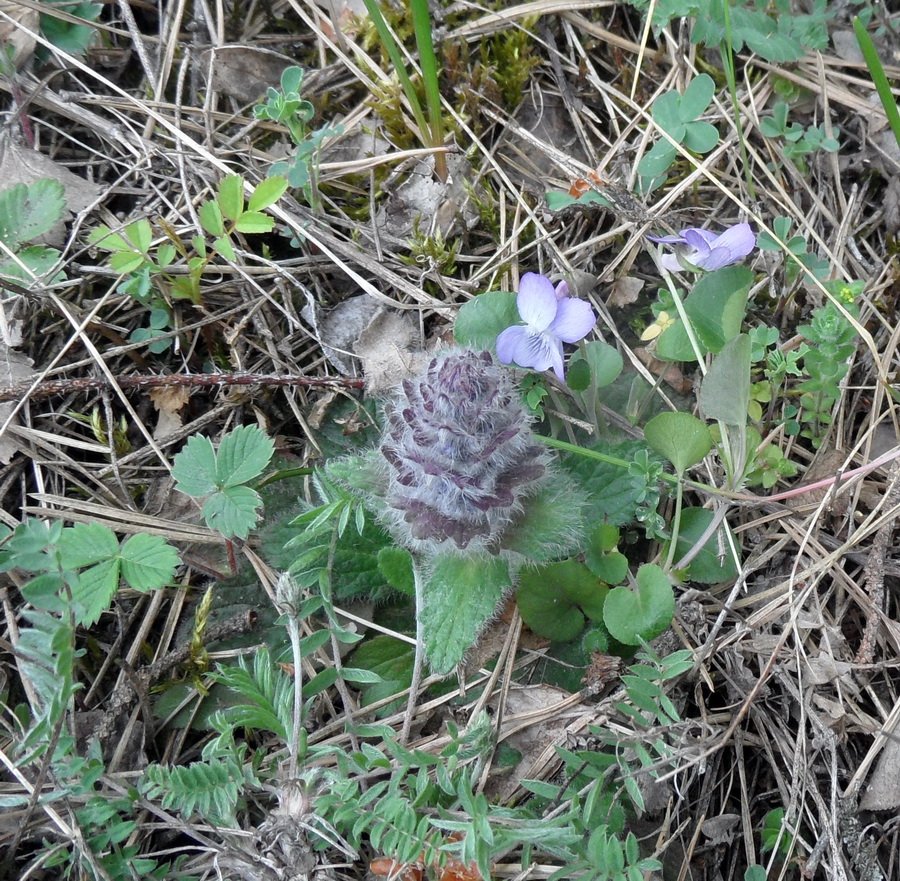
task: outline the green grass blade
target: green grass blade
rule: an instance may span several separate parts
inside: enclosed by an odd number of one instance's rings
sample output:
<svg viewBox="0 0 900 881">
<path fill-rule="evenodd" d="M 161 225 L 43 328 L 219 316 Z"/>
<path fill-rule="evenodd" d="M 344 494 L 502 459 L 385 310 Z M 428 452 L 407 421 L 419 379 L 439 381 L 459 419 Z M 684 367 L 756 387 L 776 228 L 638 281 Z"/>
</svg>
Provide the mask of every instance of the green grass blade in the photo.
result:
<svg viewBox="0 0 900 881">
<path fill-rule="evenodd" d="M 428 4 L 427 0 L 410 0 L 411 12 L 425 91 L 426 104 L 430 122 L 430 147 L 443 147 L 443 127 L 437 58 L 435 52 Z M 445 154 L 437 151 L 434 155 L 436 173 L 442 181 L 446 181 L 448 174 Z"/>
<path fill-rule="evenodd" d="M 376 0 L 363 0 L 374 25 L 393 65 L 416 120 L 422 142 L 429 147 L 429 128 L 412 82 L 406 71 L 405 62 L 399 47 L 378 6 Z"/>
<path fill-rule="evenodd" d="M 899 146 L 900 144 L 900 112 L 895 101 L 883 67 L 873 42 L 859 18 L 854 16 L 853 24 L 857 41 L 863 53 L 867 66 L 893 132 Z"/>
</svg>

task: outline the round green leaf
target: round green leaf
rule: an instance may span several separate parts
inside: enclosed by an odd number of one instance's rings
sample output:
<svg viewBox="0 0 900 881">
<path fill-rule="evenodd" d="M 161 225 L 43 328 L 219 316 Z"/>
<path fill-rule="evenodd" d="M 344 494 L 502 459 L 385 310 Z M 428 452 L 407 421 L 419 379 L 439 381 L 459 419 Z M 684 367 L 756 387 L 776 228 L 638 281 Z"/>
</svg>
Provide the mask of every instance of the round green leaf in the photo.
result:
<svg viewBox="0 0 900 881">
<path fill-rule="evenodd" d="M 546 566 L 536 570 L 523 571 L 517 590 L 517 605 L 523 620 L 535 633 L 557 642 L 566 642 L 578 636 L 584 626 L 585 617 L 574 601 L 557 589 L 547 574 L 552 566 Z"/>
<path fill-rule="evenodd" d="M 724 534 L 725 525 L 720 525 L 718 532 L 712 535 L 699 553 L 692 561 L 687 570 L 687 578 L 692 582 L 707 584 L 714 584 L 732 580 L 737 577 L 737 564 L 730 551 L 731 546 Z M 676 563 L 696 544 L 711 523 L 714 514 L 711 510 L 703 508 L 686 508 L 682 510 L 675 556 Z M 720 559 L 720 548 L 726 552 Z M 736 540 L 733 544 L 738 547 Z"/>
<path fill-rule="evenodd" d="M 381 549 L 378 553 L 377 561 L 379 570 L 389 584 L 396 589 L 410 596 L 415 596 L 415 582 L 411 555 L 405 549 L 394 546 L 388 546 Z"/>
<path fill-rule="evenodd" d="M 688 468 L 702 461 L 712 448 L 712 439 L 708 428 L 705 423 L 690 414 L 678 412 L 665 412 L 658 415 L 649 421 L 644 429 L 645 439 L 649 446 L 672 463 L 679 476 Z"/>
<path fill-rule="evenodd" d="M 614 638 L 627 645 L 638 645 L 641 640 L 651 640 L 660 634 L 671 624 L 675 608 L 674 593 L 667 577 L 660 567 L 654 564 L 644 564 L 637 573 L 637 590 L 624 587 L 618 587 L 609 592 L 604 608 L 603 618 L 607 628 Z"/>
<path fill-rule="evenodd" d="M 464 304 L 460 309 L 454 328 L 454 335 L 457 343 L 476 349 L 485 349 L 494 353 L 498 335 L 507 328 L 521 323 L 516 303 L 516 293 L 501 291 L 492 291 L 480 295 Z"/>
<path fill-rule="evenodd" d="M 703 73 L 693 79 L 681 97 L 679 108 L 681 121 L 686 123 L 697 119 L 707 108 L 712 100 L 715 90 L 715 81 L 707 74 Z"/>
</svg>

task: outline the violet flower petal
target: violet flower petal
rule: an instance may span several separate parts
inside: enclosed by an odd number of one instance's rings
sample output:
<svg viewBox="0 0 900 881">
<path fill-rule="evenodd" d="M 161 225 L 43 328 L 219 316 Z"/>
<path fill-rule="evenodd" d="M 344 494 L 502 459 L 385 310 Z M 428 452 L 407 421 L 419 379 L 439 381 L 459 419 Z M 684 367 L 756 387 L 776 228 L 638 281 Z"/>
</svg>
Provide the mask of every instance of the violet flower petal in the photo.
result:
<svg viewBox="0 0 900 881">
<path fill-rule="evenodd" d="M 559 302 L 556 316 L 548 328 L 548 333 L 554 335 L 564 342 L 573 343 L 582 339 L 592 330 L 596 323 L 596 318 L 592 308 L 588 302 L 580 299 L 564 299 Z"/>
<path fill-rule="evenodd" d="M 553 285 L 546 277 L 535 273 L 526 273 L 521 278 L 517 298 L 517 308 L 522 319 L 534 330 L 541 332 L 545 331 L 555 317 L 558 303 Z"/>
<path fill-rule="evenodd" d="M 521 339 L 527 332 L 527 328 L 520 326 L 512 326 L 502 331 L 498 336 L 496 344 L 496 349 L 498 360 L 502 363 L 509 364 L 517 360 L 515 356 L 519 348 Z"/>
</svg>

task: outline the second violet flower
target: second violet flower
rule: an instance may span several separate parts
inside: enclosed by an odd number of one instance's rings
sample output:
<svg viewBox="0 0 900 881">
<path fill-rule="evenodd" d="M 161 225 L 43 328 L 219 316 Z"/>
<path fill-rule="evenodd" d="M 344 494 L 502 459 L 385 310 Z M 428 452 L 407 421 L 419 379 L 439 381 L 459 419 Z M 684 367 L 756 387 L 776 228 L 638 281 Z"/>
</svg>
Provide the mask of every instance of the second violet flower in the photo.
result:
<svg viewBox="0 0 900 881">
<path fill-rule="evenodd" d="M 652 241 L 663 244 L 673 246 L 675 253 L 663 255 L 660 261 L 663 268 L 669 271 L 679 271 L 683 269 L 712 271 L 735 263 L 750 253 L 756 245 L 756 238 L 749 224 L 741 223 L 728 229 L 720 235 L 698 228 L 688 228 L 683 230 L 680 235 L 660 236 L 648 236 Z"/>
<path fill-rule="evenodd" d="M 519 325 L 507 328 L 498 335 L 496 346 L 497 357 L 504 364 L 515 363 L 541 372 L 552 367 L 559 381 L 564 382 L 564 370 L 562 344 L 578 342 L 592 330 L 596 323 L 596 317 L 588 301 L 568 297 L 568 284 L 562 280 L 555 289 L 549 278 L 535 273 L 526 273 L 521 278 L 517 298 L 517 308 L 525 326 Z"/>
</svg>

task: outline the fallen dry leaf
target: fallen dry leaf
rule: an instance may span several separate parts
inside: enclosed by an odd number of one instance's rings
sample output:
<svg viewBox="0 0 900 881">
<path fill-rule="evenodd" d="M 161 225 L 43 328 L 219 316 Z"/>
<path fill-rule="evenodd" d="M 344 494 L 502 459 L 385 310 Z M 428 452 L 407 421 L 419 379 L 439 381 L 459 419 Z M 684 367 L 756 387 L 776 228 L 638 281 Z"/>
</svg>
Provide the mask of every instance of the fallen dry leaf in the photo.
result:
<svg viewBox="0 0 900 881">
<path fill-rule="evenodd" d="M 152 389 L 149 394 L 150 398 L 159 414 L 157 424 L 153 433 L 154 439 L 159 440 L 177 432 L 184 425 L 180 412 L 190 398 L 190 391 L 187 387 L 179 386 L 165 386 Z"/>
<path fill-rule="evenodd" d="M 221 46 L 205 51 L 201 56 L 201 68 L 209 77 L 210 87 L 226 94 L 246 104 L 263 98 L 269 87 L 277 87 L 280 82 L 282 72 L 295 63 L 293 59 L 272 50 L 246 45 L 235 44 Z"/>
<path fill-rule="evenodd" d="M 900 806 L 900 741 L 894 737 L 886 742 L 877 764 L 869 779 L 860 802 L 860 810 L 892 810 Z"/>
<path fill-rule="evenodd" d="M 10 348 L 0 340 L 0 385 L 15 385 L 33 379 L 36 374 L 32 369 L 33 363 L 32 359 Z M 7 465 L 12 457 L 19 449 L 17 443 L 4 431 L 0 436 L 0 462 Z M 0 403 L 0 429 L 4 425 L 16 406 L 16 402 Z M 14 417 L 13 424 L 19 421 Z"/>
<path fill-rule="evenodd" d="M 40 22 L 40 15 L 38 11 L 13 0 L 0 0 L 0 12 L 12 20 L 0 19 L 0 51 L 5 54 L 11 50 L 9 55 L 15 68 L 20 69 L 31 56 L 36 44 L 35 39 L 26 30 L 34 33 L 39 30 Z"/>
</svg>

